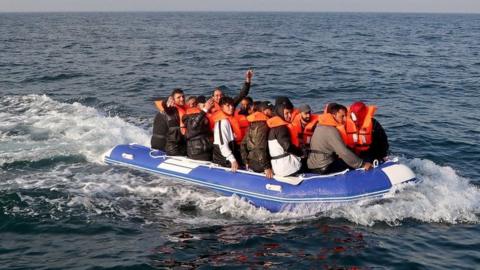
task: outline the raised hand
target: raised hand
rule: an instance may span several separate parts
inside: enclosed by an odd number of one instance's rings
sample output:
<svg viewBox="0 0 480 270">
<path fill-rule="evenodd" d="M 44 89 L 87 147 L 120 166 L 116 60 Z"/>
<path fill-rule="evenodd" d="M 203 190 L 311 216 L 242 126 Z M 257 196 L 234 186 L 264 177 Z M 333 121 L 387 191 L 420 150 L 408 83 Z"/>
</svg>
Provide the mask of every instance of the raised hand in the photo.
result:
<svg viewBox="0 0 480 270">
<path fill-rule="evenodd" d="M 253 70 L 252 69 L 248 69 L 246 72 L 245 77 L 245 81 L 248 83 L 250 83 L 252 78 L 254 74 Z"/>
<path fill-rule="evenodd" d="M 208 111 L 210 111 L 210 109 L 214 106 L 214 102 L 213 97 L 209 99 L 208 99 L 205 104 L 204 108 Z"/>
</svg>

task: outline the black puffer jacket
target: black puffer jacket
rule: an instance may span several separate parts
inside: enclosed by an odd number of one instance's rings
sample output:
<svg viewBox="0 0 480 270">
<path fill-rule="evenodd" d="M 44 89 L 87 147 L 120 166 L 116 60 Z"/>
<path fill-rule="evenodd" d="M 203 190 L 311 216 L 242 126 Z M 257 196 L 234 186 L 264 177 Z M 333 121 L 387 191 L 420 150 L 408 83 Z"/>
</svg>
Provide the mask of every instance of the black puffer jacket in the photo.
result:
<svg viewBox="0 0 480 270">
<path fill-rule="evenodd" d="M 245 164 L 248 164 L 249 168 L 256 172 L 263 172 L 267 169 L 271 169 L 270 157 L 268 150 L 268 133 L 269 129 L 267 125 L 266 121 L 254 121 L 256 122 L 251 122 L 246 134 L 241 144 L 241 151 L 242 159 Z"/>
<path fill-rule="evenodd" d="M 187 156 L 192 159 L 198 160 L 211 161 L 212 159 L 212 153 L 213 145 L 211 141 L 212 133 L 210 128 L 209 119 L 204 111 L 201 111 L 193 113 L 188 113 L 183 116 L 183 122 L 187 129 L 185 137 L 186 137 L 187 149 Z"/>
<path fill-rule="evenodd" d="M 151 140 L 151 147 L 154 149 L 165 151 L 166 140 L 166 136 L 168 131 L 167 117 L 165 113 L 163 112 L 158 112 L 155 117 L 153 127 L 153 134 Z"/>
<path fill-rule="evenodd" d="M 180 129 L 180 121 L 179 114 L 177 108 L 173 107 L 166 107 L 165 111 L 157 113 L 154 122 L 153 129 L 153 133 L 151 143 L 152 148 L 161 150 L 166 152 L 167 155 L 174 156 L 186 156 L 186 147 L 185 138 Z"/>
</svg>

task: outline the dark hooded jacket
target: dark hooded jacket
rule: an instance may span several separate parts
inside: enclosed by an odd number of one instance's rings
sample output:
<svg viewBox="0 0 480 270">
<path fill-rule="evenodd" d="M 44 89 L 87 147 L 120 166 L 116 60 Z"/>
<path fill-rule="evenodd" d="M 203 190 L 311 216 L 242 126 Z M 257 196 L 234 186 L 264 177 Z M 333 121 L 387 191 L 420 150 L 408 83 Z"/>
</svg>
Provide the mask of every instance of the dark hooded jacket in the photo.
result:
<svg viewBox="0 0 480 270">
<path fill-rule="evenodd" d="M 240 150 L 243 162 L 248 165 L 250 169 L 256 172 L 263 172 L 267 169 L 271 169 L 270 158 L 268 150 L 268 133 L 269 129 L 267 125 L 266 120 L 253 120 L 255 114 L 261 114 L 260 112 L 256 112 L 247 118 L 250 124 L 246 134 L 242 141 Z"/>
<path fill-rule="evenodd" d="M 188 113 L 183 116 L 183 121 L 185 125 L 187 130 L 185 135 L 186 139 L 187 147 L 187 156 L 192 159 L 198 160 L 211 161 L 212 159 L 212 153 L 213 145 L 210 139 L 212 136 L 212 132 L 210 128 L 210 124 L 206 114 L 203 110 L 193 113 Z"/>
<path fill-rule="evenodd" d="M 166 152 L 167 155 L 174 156 L 186 156 L 186 145 L 185 136 L 181 133 L 180 126 L 180 118 L 179 113 L 176 107 L 165 107 L 164 111 L 158 112 L 154 120 L 153 131 L 151 142 L 152 148 L 161 150 Z"/>
</svg>

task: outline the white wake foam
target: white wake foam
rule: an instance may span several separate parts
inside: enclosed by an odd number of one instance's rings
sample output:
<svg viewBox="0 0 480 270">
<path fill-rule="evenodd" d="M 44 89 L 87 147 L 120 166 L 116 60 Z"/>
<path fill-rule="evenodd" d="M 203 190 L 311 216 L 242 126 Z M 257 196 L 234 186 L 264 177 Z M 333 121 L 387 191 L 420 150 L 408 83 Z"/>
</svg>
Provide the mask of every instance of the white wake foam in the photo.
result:
<svg viewBox="0 0 480 270">
<path fill-rule="evenodd" d="M 57 165 L 49 172 L 28 172 L 0 183 L 0 190 L 26 190 L 47 189 L 65 194 L 57 198 L 30 197 L 19 192 L 21 199 L 32 207 L 24 209 L 13 208 L 5 211 L 36 215 L 34 204 L 50 205 L 51 216 L 60 216 L 77 211 L 84 211 L 86 215 L 110 215 L 127 219 L 138 218 L 149 224 L 167 219 L 178 224 L 205 225 L 243 223 L 289 223 L 321 218 L 343 218 L 355 223 L 370 226 L 382 222 L 400 226 L 407 218 L 422 222 L 465 223 L 479 223 L 480 207 L 480 190 L 467 179 L 459 176 L 452 167 L 440 166 L 429 160 L 413 159 L 403 161 L 413 170 L 422 183 L 406 186 L 389 198 L 374 202 L 364 202 L 341 205 L 318 205 L 314 207 L 301 207 L 292 212 L 285 212 L 273 214 L 263 209 L 258 209 L 239 197 L 225 197 L 199 187 L 181 183 L 176 179 L 147 174 L 141 174 L 125 169 L 92 164 Z M 102 154 L 116 144 L 135 142 L 148 145 L 149 137 L 146 131 L 115 117 L 106 117 L 96 110 L 76 103 L 68 104 L 55 101 L 45 96 L 30 95 L 3 97 L 0 101 L 0 118 L 0 165 L 11 161 L 37 160 L 60 155 L 83 155 L 90 161 L 99 162 Z"/>
<path fill-rule="evenodd" d="M 29 95 L 27 96 L 8 96 L 0 98 L 0 116 L 2 120 L 0 124 L 0 165 L 17 161 L 34 161 L 57 156 L 82 155 L 89 161 L 100 162 L 102 154 L 117 144 L 134 142 L 149 145 L 149 137 L 148 132 L 124 121 L 118 117 L 107 117 L 94 108 L 84 106 L 78 103 L 71 104 L 58 102 L 44 95 Z"/>
</svg>

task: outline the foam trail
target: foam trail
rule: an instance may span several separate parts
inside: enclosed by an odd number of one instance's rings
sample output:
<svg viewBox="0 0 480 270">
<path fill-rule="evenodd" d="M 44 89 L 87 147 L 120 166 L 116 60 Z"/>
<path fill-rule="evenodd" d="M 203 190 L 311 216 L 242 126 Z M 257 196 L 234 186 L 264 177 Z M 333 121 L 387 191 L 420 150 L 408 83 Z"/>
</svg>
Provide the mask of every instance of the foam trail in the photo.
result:
<svg viewBox="0 0 480 270">
<path fill-rule="evenodd" d="M 101 162 L 101 155 L 116 144 L 136 142 L 142 144 L 149 144 L 149 136 L 146 131 L 124 121 L 118 117 L 106 117 L 95 109 L 76 103 L 71 104 L 58 102 L 44 95 L 29 95 L 25 96 L 5 96 L 0 101 L 0 116 L 3 120 L 0 124 L 0 165 L 17 161 L 33 161 L 60 156 L 83 155 L 88 161 Z"/>
</svg>

